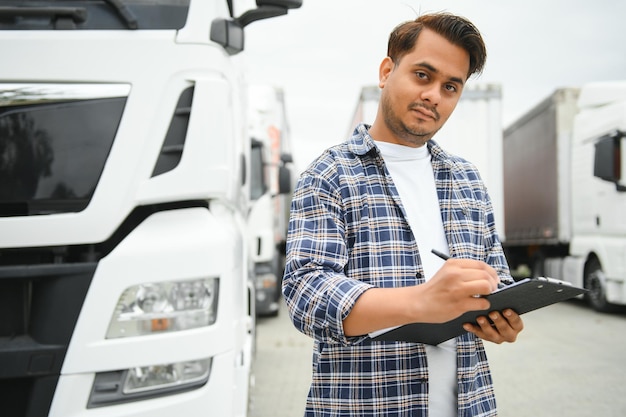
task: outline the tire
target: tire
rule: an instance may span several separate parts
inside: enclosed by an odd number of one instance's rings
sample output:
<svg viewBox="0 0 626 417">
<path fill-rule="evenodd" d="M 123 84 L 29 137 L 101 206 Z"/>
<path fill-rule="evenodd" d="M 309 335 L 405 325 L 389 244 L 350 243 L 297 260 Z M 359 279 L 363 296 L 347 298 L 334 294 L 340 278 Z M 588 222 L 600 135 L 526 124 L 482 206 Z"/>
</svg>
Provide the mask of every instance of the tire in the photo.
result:
<svg viewBox="0 0 626 417">
<path fill-rule="evenodd" d="M 590 291 L 584 296 L 586 302 L 595 310 L 599 312 L 612 312 L 616 310 L 616 305 L 609 303 L 606 297 L 606 278 L 599 261 L 594 258 L 588 261 L 585 267 L 584 288 Z"/>
</svg>

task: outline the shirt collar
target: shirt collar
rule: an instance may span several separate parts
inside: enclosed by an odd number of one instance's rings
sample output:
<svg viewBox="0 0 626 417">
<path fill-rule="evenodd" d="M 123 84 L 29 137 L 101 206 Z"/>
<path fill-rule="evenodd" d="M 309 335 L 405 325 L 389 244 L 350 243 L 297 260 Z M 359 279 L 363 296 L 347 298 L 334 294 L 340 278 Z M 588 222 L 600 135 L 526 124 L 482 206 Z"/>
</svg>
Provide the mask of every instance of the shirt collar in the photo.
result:
<svg viewBox="0 0 626 417">
<path fill-rule="evenodd" d="M 367 124 L 361 123 L 356 126 L 356 127 L 352 135 L 348 141 L 348 149 L 356 155 L 363 156 L 371 151 L 375 149 L 377 153 L 380 153 L 368 131 L 371 126 Z M 446 160 L 450 159 L 448 154 L 432 139 L 426 143 L 433 159 Z"/>
</svg>

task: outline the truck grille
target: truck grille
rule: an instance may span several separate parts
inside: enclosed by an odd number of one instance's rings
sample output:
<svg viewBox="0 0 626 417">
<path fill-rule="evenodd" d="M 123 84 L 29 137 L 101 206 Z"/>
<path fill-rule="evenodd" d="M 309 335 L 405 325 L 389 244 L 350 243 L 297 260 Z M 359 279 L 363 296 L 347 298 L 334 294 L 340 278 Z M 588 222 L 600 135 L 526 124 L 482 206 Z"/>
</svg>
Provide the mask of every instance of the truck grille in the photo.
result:
<svg viewBox="0 0 626 417">
<path fill-rule="evenodd" d="M 37 264 L 0 266 L 0 350 L 0 400 L 3 417 L 44 417 L 48 415 L 50 406 L 70 339 L 98 262 L 83 262 L 64 264 L 45 263 Z"/>
</svg>

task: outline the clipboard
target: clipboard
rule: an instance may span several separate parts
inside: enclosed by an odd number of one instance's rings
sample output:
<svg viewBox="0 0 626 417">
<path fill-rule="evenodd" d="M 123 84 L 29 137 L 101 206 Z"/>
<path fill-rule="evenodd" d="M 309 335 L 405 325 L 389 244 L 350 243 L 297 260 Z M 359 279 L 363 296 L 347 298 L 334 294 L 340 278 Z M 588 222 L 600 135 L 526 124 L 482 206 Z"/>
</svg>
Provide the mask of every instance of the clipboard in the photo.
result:
<svg viewBox="0 0 626 417">
<path fill-rule="evenodd" d="M 520 315 L 569 299 L 576 297 L 587 292 L 588 290 L 576 287 L 567 282 L 551 278 L 540 277 L 538 278 L 526 278 L 497 290 L 485 297 L 490 301 L 491 305 L 488 310 L 470 311 L 450 321 L 443 323 L 413 323 L 397 327 L 390 330 L 371 333 L 370 337 L 376 341 L 398 341 L 422 343 L 436 345 L 467 332 L 462 327 L 464 323 L 476 323 L 476 319 L 480 316 L 485 316 L 492 311 L 500 311 L 510 308 Z"/>
</svg>

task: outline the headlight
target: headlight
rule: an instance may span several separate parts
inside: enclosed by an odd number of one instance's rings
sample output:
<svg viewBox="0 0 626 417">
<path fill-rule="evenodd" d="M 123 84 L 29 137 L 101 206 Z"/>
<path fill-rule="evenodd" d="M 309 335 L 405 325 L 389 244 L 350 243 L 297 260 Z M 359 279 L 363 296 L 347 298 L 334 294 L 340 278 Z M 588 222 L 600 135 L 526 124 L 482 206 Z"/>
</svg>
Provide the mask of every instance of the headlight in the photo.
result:
<svg viewBox="0 0 626 417">
<path fill-rule="evenodd" d="M 175 394 L 198 388 L 207 383 L 211 372 L 212 358 L 152 366 L 131 368 L 126 370 L 96 373 L 87 408 L 91 408 Z"/>
<path fill-rule="evenodd" d="M 218 299 L 218 278 L 212 278 L 175 282 L 159 282 L 142 284 L 127 288 L 120 297 L 117 304 L 107 332 L 106 338 L 130 337 L 169 331 L 177 331 L 212 325 L 216 319 Z"/>
<path fill-rule="evenodd" d="M 139 392 L 156 390 L 165 388 L 182 386 L 195 383 L 207 379 L 209 375 L 211 360 L 184 362 L 164 365 L 132 368 L 128 370 L 122 392 L 128 394 Z"/>
</svg>

